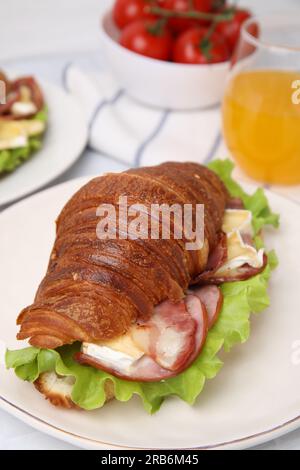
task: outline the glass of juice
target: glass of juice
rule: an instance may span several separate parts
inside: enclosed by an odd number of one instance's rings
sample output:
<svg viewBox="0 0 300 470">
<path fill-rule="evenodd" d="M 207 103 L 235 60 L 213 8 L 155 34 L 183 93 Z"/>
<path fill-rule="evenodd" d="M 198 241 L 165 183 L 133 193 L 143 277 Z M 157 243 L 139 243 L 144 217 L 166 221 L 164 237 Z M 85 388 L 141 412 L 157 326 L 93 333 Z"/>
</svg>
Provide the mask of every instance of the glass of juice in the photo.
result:
<svg viewBox="0 0 300 470">
<path fill-rule="evenodd" d="M 243 26 L 239 43 L 233 56 L 231 72 L 229 76 L 222 107 L 223 127 L 224 138 L 230 151 L 240 166 L 250 177 L 266 183 L 287 184 L 300 184 L 300 15 L 291 16 L 279 15 L 275 16 L 249 18 Z"/>
</svg>

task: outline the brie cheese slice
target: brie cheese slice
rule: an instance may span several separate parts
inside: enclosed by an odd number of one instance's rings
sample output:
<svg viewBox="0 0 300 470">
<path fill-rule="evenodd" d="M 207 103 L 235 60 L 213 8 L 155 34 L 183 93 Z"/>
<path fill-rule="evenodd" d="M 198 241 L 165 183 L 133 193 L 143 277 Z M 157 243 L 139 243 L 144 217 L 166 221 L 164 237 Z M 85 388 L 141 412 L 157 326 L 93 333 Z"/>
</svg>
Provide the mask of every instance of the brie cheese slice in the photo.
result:
<svg viewBox="0 0 300 470">
<path fill-rule="evenodd" d="M 233 270 L 246 264 L 250 265 L 250 266 L 255 268 L 259 268 L 263 266 L 263 258 L 264 252 L 263 248 L 258 251 L 252 246 L 244 242 L 241 235 L 238 231 L 234 231 L 227 235 L 227 249 L 228 257 L 226 262 L 217 270 L 216 275 L 221 275 L 225 272 L 229 270 Z"/>
<path fill-rule="evenodd" d="M 27 135 L 25 131 L 22 126 L 18 122 L 10 121 L 0 121 L 0 150 L 13 149 L 26 146 L 28 141 Z"/>
<path fill-rule="evenodd" d="M 253 233 L 251 222 L 252 220 L 252 215 L 251 211 L 246 210 L 234 209 L 227 209 L 224 215 L 222 229 L 227 235 L 235 231 L 239 231 L 242 233 L 252 235 Z"/>
<path fill-rule="evenodd" d="M 32 115 L 36 114 L 38 110 L 36 106 L 33 102 L 17 101 L 11 105 L 11 113 L 15 116 L 19 117 Z"/>
<path fill-rule="evenodd" d="M 114 340 L 105 342 L 89 343 L 84 342 L 82 345 L 82 352 L 90 356 L 100 360 L 110 368 L 122 371 L 129 371 L 134 362 L 141 358 L 145 354 L 133 341 L 130 333 L 128 333 Z"/>
</svg>

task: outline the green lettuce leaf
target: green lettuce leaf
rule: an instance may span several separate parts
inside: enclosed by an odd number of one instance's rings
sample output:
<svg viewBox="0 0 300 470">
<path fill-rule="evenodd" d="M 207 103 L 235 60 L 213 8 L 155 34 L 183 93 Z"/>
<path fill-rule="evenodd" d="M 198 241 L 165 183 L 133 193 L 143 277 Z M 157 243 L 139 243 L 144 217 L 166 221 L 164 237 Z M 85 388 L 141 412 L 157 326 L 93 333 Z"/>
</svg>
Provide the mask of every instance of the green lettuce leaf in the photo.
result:
<svg viewBox="0 0 300 470">
<path fill-rule="evenodd" d="M 42 145 L 43 134 L 29 137 L 27 146 L 13 149 L 4 150 L 0 150 L 0 173 L 7 173 L 13 171 L 24 162 L 29 159 L 31 155 L 40 149 Z M 47 121 L 48 112 L 45 106 L 40 112 L 35 115 L 33 119 L 38 120 L 45 122 Z"/>
<path fill-rule="evenodd" d="M 227 159 L 225 160 L 214 160 L 207 166 L 212 170 L 222 179 L 232 197 L 241 198 L 246 208 L 252 212 L 253 216 L 253 222 L 252 220 L 255 235 L 259 233 L 263 226 L 267 225 L 271 225 L 278 229 L 279 223 L 279 215 L 272 212 L 270 208 L 266 197 L 262 188 L 258 188 L 253 195 L 247 194 L 242 188 L 232 177 L 232 172 L 234 168 L 234 164 L 231 160 Z"/>
<path fill-rule="evenodd" d="M 72 392 L 72 401 L 85 410 L 91 410 L 101 407 L 105 402 L 105 383 L 108 379 L 113 383 L 116 399 L 123 402 L 130 400 L 134 394 L 139 395 L 147 412 L 152 413 L 157 411 L 167 396 L 174 395 L 192 405 L 202 390 L 206 380 L 214 378 L 223 365 L 217 354 L 223 347 L 227 352 L 237 343 L 243 343 L 248 339 L 250 331 L 250 314 L 262 312 L 270 303 L 267 291 L 268 283 L 272 270 L 277 266 L 277 259 L 274 252 L 270 252 L 268 256 L 268 264 L 263 272 L 246 281 L 224 283 L 221 287 L 224 297 L 224 303 L 218 320 L 214 326 L 209 332 L 202 352 L 190 367 L 176 377 L 161 382 L 149 383 L 133 382 L 119 379 L 107 373 L 88 366 L 81 365 L 74 361 L 74 354 L 80 350 L 80 343 L 75 343 L 70 346 L 64 346 L 54 351 L 34 348 L 27 348 L 17 351 L 6 351 L 6 364 L 8 368 L 14 368 L 17 376 L 24 380 L 32 382 L 36 380 L 42 372 L 54 371 L 61 376 L 72 376 L 75 380 Z M 278 218 L 271 212 L 264 194 L 258 191 L 252 196 L 248 196 L 231 178 L 232 164 L 227 161 L 216 161 L 214 169 L 223 180 L 233 197 L 242 197 L 246 208 L 253 211 L 257 220 L 257 225 L 272 224 L 278 226 Z"/>
</svg>

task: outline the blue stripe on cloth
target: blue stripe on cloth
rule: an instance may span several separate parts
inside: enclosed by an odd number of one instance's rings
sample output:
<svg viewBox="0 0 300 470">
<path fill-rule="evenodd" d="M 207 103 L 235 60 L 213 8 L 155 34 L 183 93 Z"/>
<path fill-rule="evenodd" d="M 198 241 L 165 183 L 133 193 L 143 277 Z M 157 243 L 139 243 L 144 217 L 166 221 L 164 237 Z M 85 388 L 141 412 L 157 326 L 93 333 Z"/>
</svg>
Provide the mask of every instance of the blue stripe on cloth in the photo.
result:
<svg viewBox="0 0 300 470">
<path fill-rule="evenodd" d="M 209 151 L 206 156 L 203 163 L 206 164 L 210 162 L 214 156 L 221 142 L 222 136 L 220 131 L 219 130 Z"/>
<path fill-rule="evenodd" d="M 139 168 L 143 154 L 146 149 L 155 139 L 160 133 L 163 129 L 167 120 L 168 116 L 170 115 L 170 111 L 169 110 L 165 110 L 162 115 L 158 123 L 151 133 L 148 136 L 141 144 L 138 148 L 135 155 L 134 162 L 134 166 Z"/>
<path fill-rule="evenodd" d="M 124 94 L 124 90 L 120 89 L 118 89 L 118 91 L 114 94 L 112 98 L 108 99 L 104 99 L 102 100 L 96 105 L 89 122 L 88 127 L 88 128 L 90 132 L 93 125 L 95 120 L 98 116 L 102 109 L 106 106 L 112 104 L 112 105 L 116 103 L 120 97 Z M 63 68 L 62 75 L 62 80 L 63 88 L 69 93 L 69 89 L 67 83 L 67 78 L 68 72 L 70 68 L 73 64 L 72 62 L 68 62 Z"/>
<path fill-rule="evenodd" d="M 112 98 L 108 99 L 104 99 L 101 101 L 99 103 L 95 108 L 90 119 L 88 126 L 90 132 L 96 119 L 98 118 L 99 114 L 102 110 L 104 108 L 109 105 L 113 105 L 122 97 L 124 93 L 124 89 L 119 89 Z"/>
</svg>

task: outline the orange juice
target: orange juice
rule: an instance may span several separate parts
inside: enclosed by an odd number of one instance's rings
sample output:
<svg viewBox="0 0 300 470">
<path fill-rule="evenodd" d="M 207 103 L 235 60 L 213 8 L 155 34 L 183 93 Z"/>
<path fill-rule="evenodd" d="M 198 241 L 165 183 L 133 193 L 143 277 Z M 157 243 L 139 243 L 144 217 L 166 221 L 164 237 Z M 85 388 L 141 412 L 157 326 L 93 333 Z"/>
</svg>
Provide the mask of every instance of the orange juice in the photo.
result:
<svg viewBox="0 0 300 470">
<path fill-rule="evenodd" d="M 300 81 L 300 73 L 272 70 L 253 70 L 239 73 L 232 78 L 225 95 L 223 103 L 223 129 L 226 142 L 232 154 L 243 169 L 252 177 L 258 180 L 271 183 L 290 184 L 300 183 L 300 105 L 299 94 L 292 86 L 296 87 L 296 80 Z"/>
</svg>

